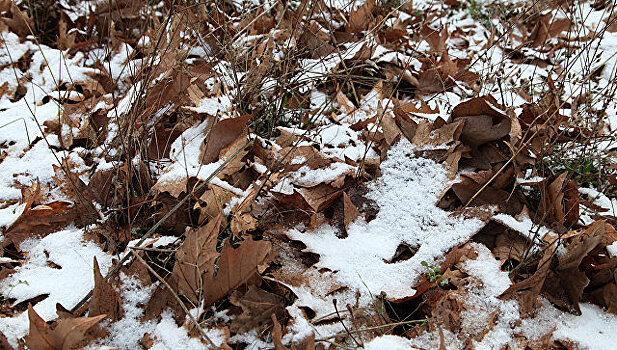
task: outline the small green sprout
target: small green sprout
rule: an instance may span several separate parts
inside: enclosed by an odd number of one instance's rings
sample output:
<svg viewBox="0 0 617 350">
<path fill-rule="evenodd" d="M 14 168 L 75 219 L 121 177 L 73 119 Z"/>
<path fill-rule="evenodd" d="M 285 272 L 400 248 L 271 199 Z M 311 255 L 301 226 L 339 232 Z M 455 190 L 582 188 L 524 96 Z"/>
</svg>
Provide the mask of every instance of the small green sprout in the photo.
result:
<svg viewBox="0 0 617 350">
<path fill-rule="evenodd" d="M 440 268 L 431 265 L 427 262 L 422 260 L 421 265 L 423 266 L 427 269 L 424 273 L 428 276 L 430 282 L 434 282 L 440 279 L 443 276 L 438 272 L 440 272 Z M 447 281 L 449 280 L 445 279 L 441 281 L 440 280 L 439 284 L 442 288 L 444 286 L 449 282 Z"/>
</svg>

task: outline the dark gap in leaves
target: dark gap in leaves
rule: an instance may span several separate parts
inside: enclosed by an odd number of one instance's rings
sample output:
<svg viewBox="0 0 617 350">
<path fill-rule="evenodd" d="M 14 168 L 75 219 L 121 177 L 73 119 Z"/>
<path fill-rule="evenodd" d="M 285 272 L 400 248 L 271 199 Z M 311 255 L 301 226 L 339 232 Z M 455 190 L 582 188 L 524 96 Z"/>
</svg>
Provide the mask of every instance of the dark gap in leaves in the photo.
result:
<svg viewBox="0 0 617 350">
<path fill-rule="evenodd" d="M 514 259 L 508 259 L 504 261 L 504 262 L 501 266 L 501 271 L 511 271 L 517 267 L 520 263 L 518 260 Z"/>
<path fill-rule="evenodd" d="M 418 249 L 419 248 L 409 246 L 409 245 L 405 243 L 401 243 L 397 248 L 392 258 L 388 260 L 383 259 L 387 263 L 392 264 L 407 260 L 413 257 L 417 251 Z"/>
<path fill-rule="evenodd" d="M 389 319 L 393 322 L 399 322 L 417 320 L 422 320 L 430 317 L 430 315 L 425 312 L 423 306 L 424 304 L 422 298 L 415 298 L 410 300 L 398 303 L 387 301 L 385 309 Z M 413 325 L 398 325 L 392 330 L 392 334 L 397 335 L 405 335 Z"/>
<path fill-rule="evenodd" d="M 311 308 L 307 307 L 299 307 L 306 315 L 308 320 L 313 320 L 316 315 L 316 314 Z M 317 323 L 320 324 L 322 323 Z"/>
<path fill-rule="evenodd" d="M 12 307 L 12 311 L 16 314 L 21 313 L 27 310 L 29 304 L 35 305 L 49 297 L 49 294 L 44 294 L 28 299 L 21 302 Z M 11 299 L 9 299 L 10 303 Z"/>
<path fill-rule="evenodd" d="M 308 252 L 303 252 L 302 250 L 306 249 L 306 245 L 303 243 L 299 241 L 292 240 L 290 243 L 291 247 L 295 249 L 299 252 L 299 257 L 302 262 L 305 266 L 312 266 L 319 261 L 319 255 L 314 253 Z"/>
</svg>

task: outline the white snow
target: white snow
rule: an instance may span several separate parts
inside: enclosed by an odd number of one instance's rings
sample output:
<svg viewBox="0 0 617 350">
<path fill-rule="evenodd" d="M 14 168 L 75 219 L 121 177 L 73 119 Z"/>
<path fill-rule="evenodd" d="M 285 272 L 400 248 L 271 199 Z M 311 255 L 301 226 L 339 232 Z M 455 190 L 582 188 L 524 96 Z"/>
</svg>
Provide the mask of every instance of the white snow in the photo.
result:
<svg viewBox="0 0 617 350">
<path fill-rule="evenodd" d="M 383 335 L 373 339 L 369 342 L 364 344 L 364 350 L 381 350 L 385 349 L 396 350 L 407 350 L 413 348 L 412 343 L 409 339 L 403 338 L 398 336 L 390 335 Z"/>
<path fill-rule="evenodd" d="M 34 238 L 26 240 L 21 244 L 20 249 L 28 255 L 26 262 L 14 273 L 0 282 L 0 291 L 5 297 L 16 299 L 15 304 L 46 294 L 49 296 L 35 305 L 34 309 L 44 320 L 48 321 L 56 318 L 56 303 L 60 303 L 65 307 L 70 309 L 94 287 L 93 268 L 93 258 L 96 257 L 103 275 L 111 266 L 112 256 L 103 252 L 99 246 L 92 242 L 83 242 L 83 231 L 75 228 L 69 228 L 52 234 L 40 239 Z M 0 329 L 13 345 L 17 344 L 17 340 L 27 334 L 28 326 L 28 318 L 25 312 L 19 316 L 12 318 L 0 318 Z"/>
<path fill-rule="evenodd" d="M 482 227 L 483 223 L 476 219 L 465 219 L 450 216 L 450 213 L 438 208 L 434 204 L 447 182 L 446 170 L 439 164 L 427 159 L 416 158 L 411 151 L 412 145 L 406 140 L 402 140 L 391 148 L 385 161 L 381 164 L 382 176 L 376 183 L 370 186 L 371 190 L 368 197 L 376 202 L 380 210 L 377 218 L 368 223 L 358 221 L 349 226 L 347 238 L 337 239 L 335 227 L 324 225 L 312 231 L 303 232 L 297 229 L 290 230 L 288 234 L 292 239 L 303 241 L 309 251 L 319 254 L 320 260 L 316 265 L 336 271 L 335 278 L 354 289 L 364 291 L 368 290 L 375 295 L 383 291 L 391 298 L 402 298 L 413 294 L 412 284 L 424 271 L 421 261 L 434 263 L 454 246 L 465 241 Z M 398 246 L 402 242 L 418 248 L 417 253 L 409 260 L 391 264 L 384 262 L 392 258 Z M 364 302 L 369 302 L 369 297 L 364 293 Z"/>
</svg>

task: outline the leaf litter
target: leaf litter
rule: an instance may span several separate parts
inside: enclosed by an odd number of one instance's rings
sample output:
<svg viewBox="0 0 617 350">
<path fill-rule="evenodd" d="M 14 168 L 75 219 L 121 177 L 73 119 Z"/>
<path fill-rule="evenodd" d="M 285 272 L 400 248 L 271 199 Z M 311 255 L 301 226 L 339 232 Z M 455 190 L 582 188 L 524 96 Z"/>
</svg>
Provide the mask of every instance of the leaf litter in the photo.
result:
<svg viewBox="0 0 617 350">
<path fill-rule="evenodd" d="M 617 126 L 615 98 L 614 4 L 608 2 L 552 3 L 539 8 L 525 2 L 422 2 L 395 3 L 366 1 L 279 3 L 171 4 L 79 2 L 52 8 L 44 27 L 32 2 L 0 3 L 1 54 L 0 114 L 7 123 L 0 126 L 1 319 L 0 345 L 17 348 L 232 348 L 318 349 L 335 348 L 611 348 L 617 324 L 615 193 L 614 131 Z"/>
</svg>

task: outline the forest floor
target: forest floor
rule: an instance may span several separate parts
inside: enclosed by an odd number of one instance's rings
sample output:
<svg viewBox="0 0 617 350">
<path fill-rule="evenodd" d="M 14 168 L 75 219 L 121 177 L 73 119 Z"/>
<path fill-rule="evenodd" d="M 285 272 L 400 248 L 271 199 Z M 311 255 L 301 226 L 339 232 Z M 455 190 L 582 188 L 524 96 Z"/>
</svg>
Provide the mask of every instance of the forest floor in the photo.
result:
<svg viewBox="0 0 617 350">
<path fill-rule="evenodd" d="M 59 349 L 356 349 L 615 349 L 617 344 L 617 8 L 616 1 L 458 0 L 400 2 L 396 0 L 218 0 L 212 1 L 0 0 L 0 348 Z"/>
</svg>

